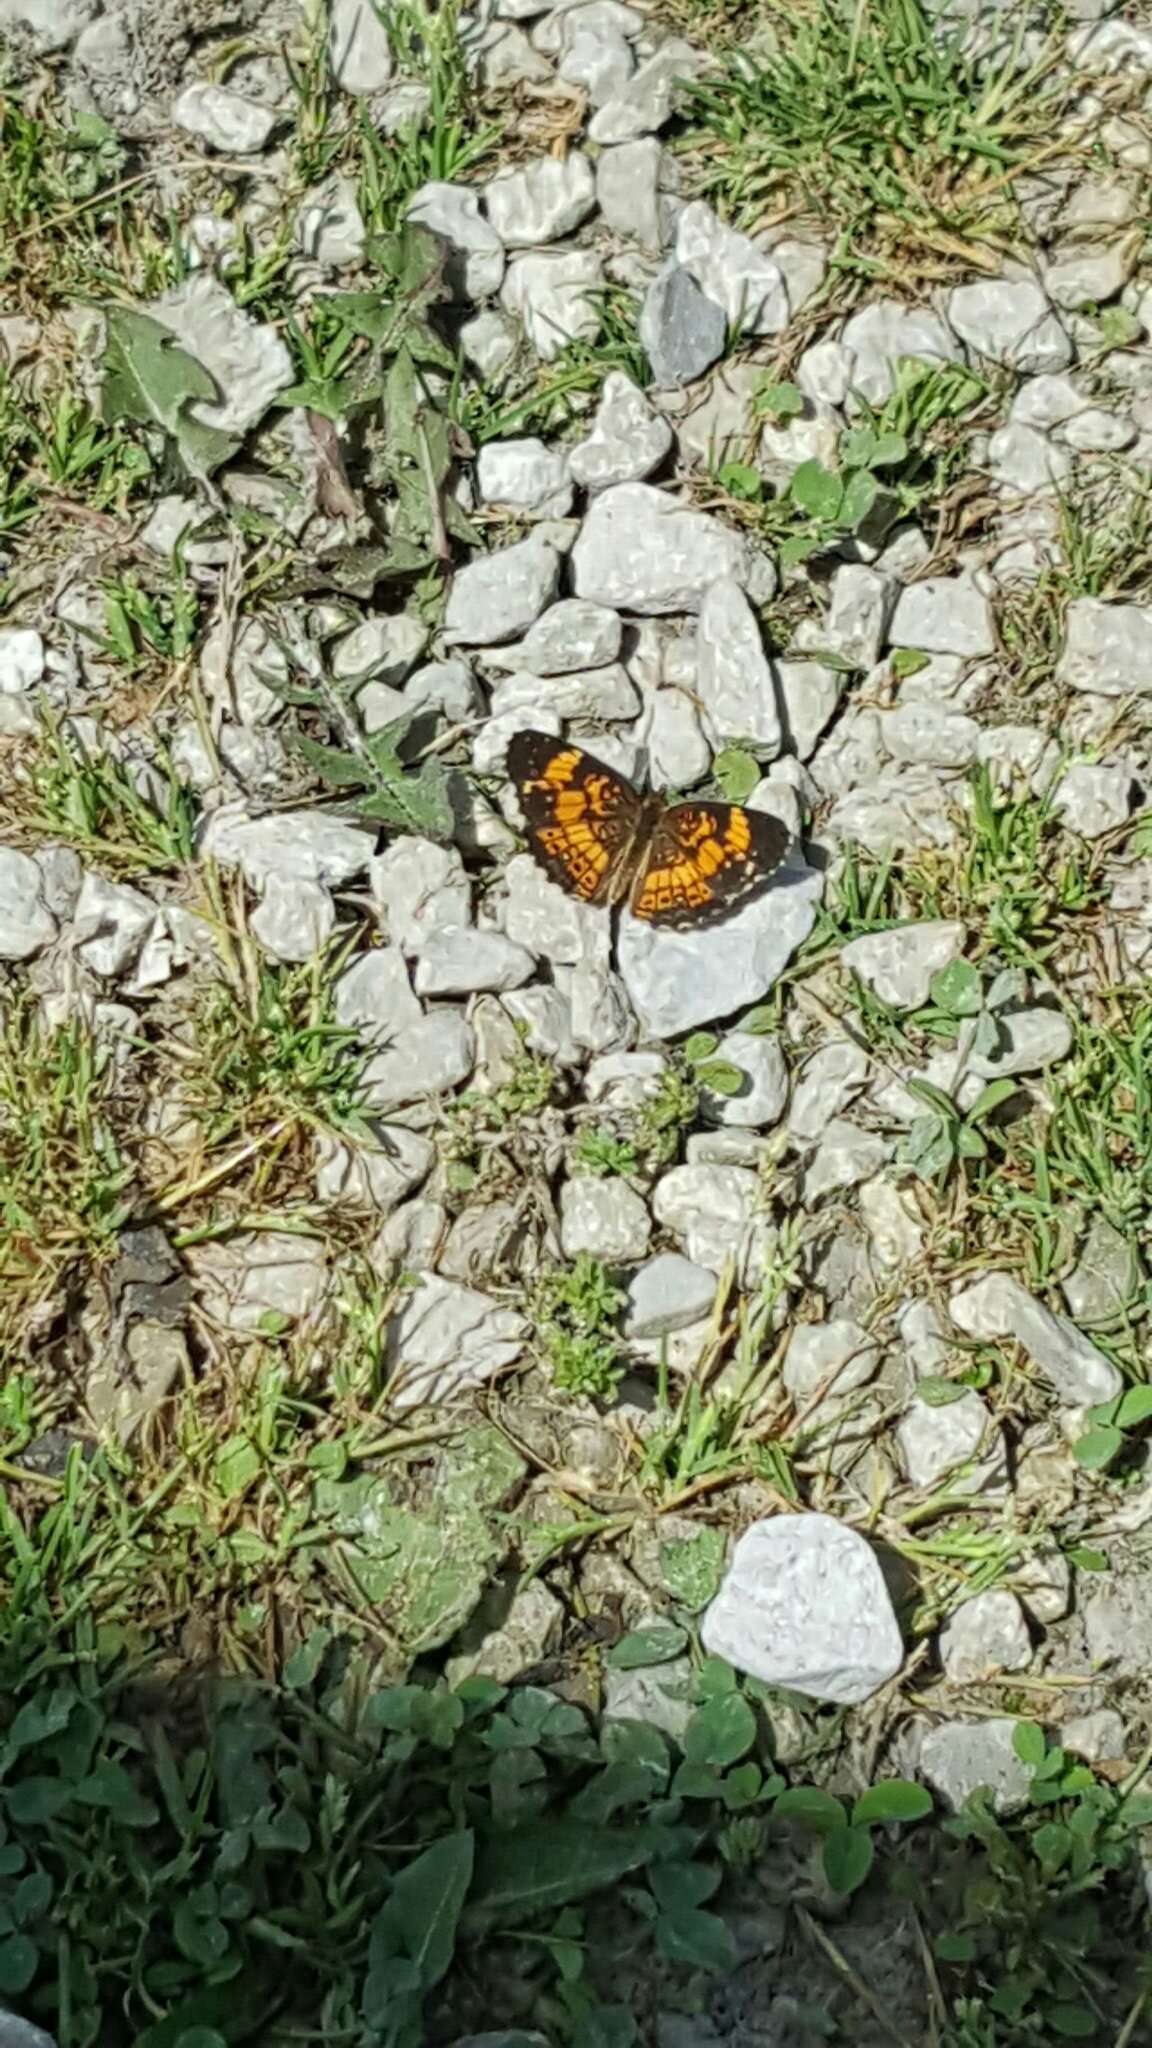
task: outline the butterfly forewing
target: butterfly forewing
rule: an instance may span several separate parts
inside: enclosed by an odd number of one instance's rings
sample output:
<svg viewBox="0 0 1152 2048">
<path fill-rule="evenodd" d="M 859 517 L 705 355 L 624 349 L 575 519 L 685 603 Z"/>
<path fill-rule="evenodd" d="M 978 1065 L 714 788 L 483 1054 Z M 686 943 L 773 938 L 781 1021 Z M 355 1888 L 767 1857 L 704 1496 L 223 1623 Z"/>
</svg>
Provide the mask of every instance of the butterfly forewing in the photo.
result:
<svg viewBox="0 0 1152 2048">
<path fill-rule="evenodd" d="M 672 806 L 657 819 L 644 862 L 633 885 L 630 907 L 634 916 L 668 930 L 698 928 L 720 920 L 765 890 L 787 851 L 791 837 L 783 822 L 771 815 L 720 802 L 701 801 Z"/>
<path fill-rule="evenodd" d="M 528 731 L 514 735 L 507 753 L 508 770 L 517 786 L 531 850 L 552 881 L 586 902 L 607 905 L 625 893 L 645 821 L 644 801 L 626 779 L 578 747 L 546 734 Z"/>
</svg>

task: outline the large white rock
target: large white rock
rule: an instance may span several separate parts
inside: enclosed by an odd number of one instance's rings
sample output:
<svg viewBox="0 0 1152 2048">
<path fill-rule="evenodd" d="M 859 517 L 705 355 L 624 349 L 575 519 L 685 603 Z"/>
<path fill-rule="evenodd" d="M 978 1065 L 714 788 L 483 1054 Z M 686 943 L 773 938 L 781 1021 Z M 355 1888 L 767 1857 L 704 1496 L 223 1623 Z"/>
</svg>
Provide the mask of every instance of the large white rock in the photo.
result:
<svg viewBox="0 0 1152 2048">
<path fill-rule="evenodd" d="M 479 1291 L 425 1273 L 394 1316 L 387 1332 L 385 1359 L 393 1368 L 390 1396 L 394 1407 L 401 1411 L 434 1402 L 444 1402 L 490 1378 L 520 1354 L 529 1328 L 522 1316 Z"/>
<path fill-rule="evenodd" d="M 1060 1400 L 1073 1408 L 1114 1400 L 1124 1385 L 1117 1367 L 1065 1317 L 1054 1312 L 1032 1296 L 1012 1275 L 996 1270 L 950 1296 L 949 1311 L 954 1322 L 969 1336 L 984 1339 L 1011 1338 L 1020 1343 L 1050 1382 Z"/>
<path fill-rule="evenodd" d="M 726 576 L 709 585 L 703 593 L 699 613 L 697 693 L 710 735 L 715 740 L 749 740 L 770 756 L 780 751 L 781 726 L 772 671 L 764 646 L 757 618 L 738 582 Z"/>
<path fill-rule="evenodd" d="M 196 81 L 186 87 L 173 102 L 170 116 L 176 126 L 205 141 L 211 147 L 224 154 L 249 154 L 262 150 L 275 124 L 276 116 L 272 110 L 226 87 L 210 81 Z"/>
<path fill-rule="evenodd" d="M 535 535 L 510 547 L 477 557 L 457 571 L 451 586 L 445 616 L 444 638 L 448 644 L 498 644 L 518 638 L 534 623 L 554 597 L 559 579 L 559 556 L 550 544 Z"/>
<path fill-rule="evenodd" d="M 1026 375 L 1048 374 L 1064 370 L 1072 360 L 1072 345 L 1044 290 L 1030 278 L 985 279 L 955 288 L 947 298 L 948 324 L 976 354 L 1006 365 Z"/>
<path fill-rule="evenodd" d="M 345 91 L 356 94 L 373 94 L 388 85 L 392 77 L 393 63 L 391 44 L 383 15 L 372 0 L 332 0 L 329 18 L 329 59 L 334 79 Z"/>
<path fill-rule="evenodd" d="M 527 252 L 511 259 L 500 294 L 502 307 L 521 320 L 530 343 L 542 360 L 552 360 L 570 341 L 593 338 L 598 333 L 602 319 L 599 301 L 605 282 L 602 260 L 595 250 L 578 246 Z"/>
<path fill-rule="evenodd" d="M 563 158 L 548 156 L 500 173 L 484 190 L 488 218 L 506 248 L 534 248 L 572 232 L 595 207 L 595 179 L 588 159 L 576 150 Z"/>
<path fill-rule="evenodd" d="M 822 1514 L 794 1514 L 755 1522 L 739 1540 L 721 1588 L 705 1613 L 701 1632 L 704 1648 L 765 1683 L 843 1704 L 862 1703 L 898 1673 L 904 1659 L 904 1646 L 881 1570 L 871 1546 L 855 1531 Z"/>
<path fill-rule="evenodd" d="M 22 960 L 30 957 L 53 940 L 57 924 L 43 898 L 43 875 L 33 859 L 17 849 L 0 847 L 0 959 Z"/>
<path fill-rule="evenodd" d="M 722 578 L 746 585 L 751 567 L 746 541 L 714 516 L 688 508 L 679 499 L 644 483 L 632 482 L 606 489 L 593 499 L 571 555 L 575 594 L 615 609 L 648 614 L 698 612 L 705 589 Z"/>
<path fill-rule="evenodd" d="M 1074 599 L 1067 608 L 1064 647 L 1055 671 L 1057 684 L 1105 696 L 1144 695 L 1152 692 L 1152 608 L 1134 604 L 1117 604 L 1086 597 Z"/>
<path fill-rule="evenodd" d="M 789 960 L 811 932 L 823 887 L 823 877 L 793 853 L 766 891 L 720 923 L 698 930 L 662 931 L 625 913 L 621 918 L 617 960 L 630 1000 L 644 1032 L 666 1039 L 759 1001 L 771 988 Z"/>
<path fill-rule="evenodd" d="M 226 287 L 207 271 L 194 272 L 145 309 L 212 375 L 220 391 L 218 401 L 195 401 L 190 409 L 198 420 L 222 433 L 242 436 L 259 421 L 278 394 L 294 381 L 293 363 L 286 344 L 272 326 L 259 323 L 239 307 Z"/>
<path fill-rule="evenodd" d="M 678 264 L 689 272 L 706 296 L 723 309 L 730 331 L 758 334 L 778 332 L 788 325 L 790 313 L 786 284 L 778 264 L 750 238 L 724 225 L 706 202 L 694 201 L 685 206 L 678 216 L 675 251 Z"/>
</svg>

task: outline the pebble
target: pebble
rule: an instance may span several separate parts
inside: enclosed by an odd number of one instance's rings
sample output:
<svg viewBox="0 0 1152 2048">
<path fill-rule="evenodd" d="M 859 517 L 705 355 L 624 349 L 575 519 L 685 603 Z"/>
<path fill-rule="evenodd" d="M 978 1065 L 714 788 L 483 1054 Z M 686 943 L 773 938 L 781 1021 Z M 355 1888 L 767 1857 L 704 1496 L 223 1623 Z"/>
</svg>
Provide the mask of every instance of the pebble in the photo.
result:
<svg viewBox="0 0 1152 2048">
<path fill-rule="evenodd" d="M 386 1330 L 385 1362 L 391 1369 L 389 1395 L 392 1406 L 401 1413 L 424 1405 L 442 1405 L 490 1379 L 520 1356 L 529 1330 L 525 1318 L 479 1291 L 425 1272 L 411 1291 L 402 1296 Z"/>
<path fill-rule="evenodd" d="M 360 95 L 375 94 L 390 83 L 393 71 L 392 45 L 386 24 L 372 0 L 332 0 L 329 15 L 328 52 L 334 82 L 343 90 Z"/>
<path fill-rule="evenodd" d="M 369 680 L 399 687 L 423 651 L 428 638 L 427 629 L 421 622 L 402 614 L 367 619 L 337 642 L 332 652 L 332 673 L 338 680 Z"/>
<path fill-rule="evenodd" d="M 866 566 L 849 563 L 838 568 L 831 579 L 829 608 L 819 628 L 820 648 L 854 668 L 869 670 L 878 663 L 897 594 L 897 587 L 891 579 Z"/>
<path fill-rule="evenodd" d="M 499 290 L 505 272 L 505 252 L 502 238 L 483 214 L 476 188 L 434 180 L 420 187 L 409 203 L 405 218 L 442 238 L 451 253 L 445 272 L 447 284 L 459 300 L 471 303 L 494 295 Z"/>
<path fill-rule="evenodd" d="M 948 1307 L 953 1320 L 967 1335 L 982 1339 L 1012 1338 L 1019 1342 L 1053 1387 L 1061 1403 L 1074 1408 L 1106 1403 L 1120 1393 L 1123 1383 L 1119 1371 L 1105 1355 L 1066 1318 L 1048 1309 L 1008 1273 L 994 1272 L 953 1293 Z"/>
<path fill-rule="evenodd" d="M 95 975 L 111 980 L 127 972 L 137 958 L 158 914 L 154 902 L 130 885 L 113 882 L 86 872 L 76 906 L 71 936 L 73 948 L 81 962 Z M 39 882 L 38 870 L 32 872 Z"/>
<path fill-rule="evenodd" d="M 921 1490 L 930 1490 L 950 1475 L 950 1491 L 967 1492 L 979 1483 L 976 1471 L 963 1477 L 957 1471 L 962 1466 L 978 1467 L 990 1432 L 990 1416 L 976 1391 L 965 1388 L 955 1400 L 936 1406 L 916 1396 L 896 1426 L 896 1443 L 910 1484 Z"/>
<path fill-rule="evenodd" d="M 618 964 L 631 1004 L 643 1030 L 656 1038 L 672 1037 L 758 1002 L 768 993 L 793 954 L 810 935 L 823 889 L 823 874 L 808 868 L 792 853 L 768 888 L 720 923 L 692 932 L 661 930 L 625 914 L 621 920 L 618 941 Z"/>
<path fill-rule="evenodd" d="M 722 308 L 709 298 L 690 272 L 671 258 L 648 287 L 638 316 L 637 331 L 658 387 L 671 388 L 695 383 L 723 354 L 727 338 L 727 323 Z"/>
<path fill-rule="evenodd" d="M 661 144 L 652 136 L 603 149 L 596 165 L 596 199 L 605 223 L 614 233 L 634 239 L 645 249 L 654 252 L 659 251 L 663 239 L 659 192 L 659 183 L 663 154 Z"/>
<path fill-rule="evenodd" d="M 1105 1669 L 1111 1677 L 1141 1683 L 1152 1662 L 1152 1582 L 1144 1571 L 1122 1572 L 1113 1570 L 1105 1574 L 1084 1574 L 1080 1581 L 1079 1615 L 1082 1620 L 1088 1651 L 1094 1667 Z"/>
<path fill-rule="evenodd" d="M 883 405 L 892 392 L 897 364 L 906 357 L 948 362 L 963 360 L 962 347 L 943 320 L 926 308 L 910 306 L 901 301 L 880 300 L 848 318 L 840 339 L 853 358 L 852 388 L 872 405 Z"/>
<path fill-rule="evenodd" d="M 31 628 L 0 628 L 0 695 L 18 695 L 36 689 L 44 677 L 46 664 L 45 646 L 41 635 Z"/>
<path fill-rule="evenodd" d="M 1135 803 L 1135 784 L 1132 768 L 1121 762 L 1076 763 L 1058 780 L 1053 792 L 1053 803 L 1065 826 L 1088 838 L 1096 838 L 1126 825 Z"/>
<path fill-rule="evenodd" d="M 284 962 L 301 962 L 314 957 L 332 936 L 336 922 L 335 906 L 327 889 L 319 882 L 270 875 L 265 882 L 261 899 L 250 918 L 250 929 L 263 951 L 272 958 Z"/>
<path fill-rule="evenodd" d="M 648 759 L 649 782 L 653 789 L 689 790 L 708 774 L 712 760 L 712 749 L 703 731 L 696 705 L 689 696 L 677 689 L 657 689 L 648 696 L 643 730 Z"/>
<path fill-rule="evenodd" d="M 1097 1211 L 1089 1220 L 1076 1264 L 1060 1281 L 1069 1313 L 1078 1324 L 1108 1323 L 1121 1314 L 1142 1282 L 1143 1272 L 1139 1254 L 1122 1232 Z"/>
<path fill-rule="evenodd" d="M 731 333 L 767 334 L 781 332 L 791 318 L 787 292 L 780 266 L 752 239 L 726 226 L 705 201 L 694 201 L 684 206 L 677 217 L 675 249 L 677 263 L 693 278 L 707 298 L 722 309 L 726 330 Z"/>
<path fill-rule="evenodd" d="M 703 1088 L 700 1105 L 710 1120 L 720 1126 L 759 1129 L 777 1124 L 788 1106 L 789 1070 L 778 1038 L 737 1029 L 724 1034 L 711 1058 L 739 1069 L 743 1082 L 737 1094 L 723 1095 Z"/>
<path fill-rule="evenodd" d="M 794 1143 L 803 1146 L 815 1144 L 828 1124 L 860 1094 L 867 1082 L 870 1061 L 866 1050 L 851 1040 L 838 1039 L 821 1046 L 804 1065 L 795 1088 L 788 1123 L 789 1133 Z"/>
<path fill-rule="evenodd" d="M 1045 287 L 1052 301 L 1063 310 L 1072 313 L 1105 305 L 1121 293 L 1129 277 L 1138 244 L 1128 236 L 1121 241 L 1103 245 L 1073 245 L 1048 264 L 1045 271 Z"/>
<path fill-rule="evenodd" d="M 602 914 L 573 897 L 548 878 L 529 854 L 517 854 L 506 864 L 502 879 L 501 920 L 507 936 L 536 956 L 556 964 L 574 965 L 587 958 L 606 957 L 609 937 Z"/>
<path fill-rule="evenodd" d="M 611 371 L 605 378 L 589 435 L 570 449 L 569 466 L 573 479 L 593 493 L 618 484 L 644 480 L 660 467 L 672 447 L 674 435 L 668 421 L 653 411 L 643 394 L 623 371 Z"/>
<path fill-rule="evenodd" d="M 564 518 L 572 506 L 573 488 L 565 452 L 549 447 L 535 436 L 518 439 L 488 441 L 480 449 L 476 467 L 477 485 L 481 502 L 527 518 L 544 519 Z"/>
<path fill-rule="evenodd" d="M 367 1061 L 363 1071 L 365 1099 L 373 1110 L 382 1113 L 446 1092 L 466 1080 L 472 1071 L 475 1054 L 475 1036 L 471 1026 L 460 1012 L 442 1008 L 398 1032 L 385 1048 Z"/>
<path fill-rule="evenodd" d="M 697 692 L 706 727 L 714 743 L 735 739 L 751 741 L 758 753 L 771 756 L 780 750 L 781 730 L 774 680 L 755 613 L 738 581 L 724 576 L 711 583 L 702 594 L 699 611 Z"/>
<path fill-rule="evenodd" d="M 1067 481 L 1072 469 L 1072 460 L 1067 449 L 1050 440 L 1040 431 L 1017 422 L 1010 422 L 990 435 L 987 446 L 986 464 L 989 477 L 1019 498 L 1025 499 L 1055 491 Z"/>
<path fill-rule="evenodd" d="M 624 1325 L 625 1335 L 632 1339 L 656 1339 L 697 1323 L 711 1312 L 716 1292 L 716 1276 L 712 1271 L 674 1252 L 662 1252 L 642 1264 L 627 1283 L 628 1302 Z"/>
<path fill-rule="evenodd" d="M 941 1633 L 939 1647 L 945 1676 L 954 1683 L 965 1684 L 1028 1668 L 1032 1657 L 1032 1644 L 1021 1604 L 1010 1591 L 993 1588 L 962 1603 L 952 1614 Z"/>
<path fill-rule="evenodd" d="M 346 1144 L 329 1131 L 317 1132 L 315 1166 L 317 1199 L 330 1203 L 342 1202 L 373 1208 L 385 1216 L 425 1181 L 436 1162 L 435 1148 L 429 1139 L 400 1125 L 379 1125 L 372 1146 Z"/>
<path fill-rule="evenodd" d="M 967 930 L 960 921 L 938 920 L 898 926 L 886 931 L 863 934 L 840 949 L 840 964 L 858 977 L 887 1005 L 902 1010 L 916 1010 L 928 1002 L 932 977 L 963 955 Z"/>
<path fill-rule="evenodd" d="M 397 946 L 380 946 L 360 956 L 342 972 L 335 986 L 333 1000 L 335 1020 L 341 1027 L 356 1030 L 363 1042 L 388 1041 L 400 1032 L 421 1022 L 422 1006 L 412 990 L 403 954 Z"/>
<path fill-rule="evenodd" d="M 726 578 L 745 585 L 751 570 L 745 540 L 713 515 L 688 508 L 677 498 L 642 482 L 618 484 L 594 496 L 571 554 L 571 568 L 575 595 L 618 610 L 650 614 L 699 612 L 704 593 L 712 583 Z"/>
<path fill-rule="evenodd" d="M 1074 598 L 1067 607 L 1065 642 L 1054 676 L 1057 684 L 1105 696 L 1140 695 L 1152 692 L 1152 607 L 1111 603 L 1096 598 Z"/>
<path fill-rule="evenodd" d="M 0 960 L 27 960 L 51 943 L 56 933 L 56 923 L 44 899 L 44 884 L 40 869 L 32 858 L 16 849 L 0 845 Z"/>
<path fill-rule="evenodd" d="M 802 761 L 809 760 L 836 711 L 847 681 L 842 671 L 813 660 L 784 660 L 774 661 L 775 675 L 781 703 L 785 736 L 797 758 Z"/>
<path fill-rule="evenodd" d="M 519 710 L 529 724 L 543 701 L 561 718 L 604 723 L 634 720 L 641 709 L 641 699 L 625 668 L 618 663 L 585 671 L 576 671 L 545 679 L 526 674 L 513 675 L 495 687 L 491 701 L 492 714 L 499 716 L 512 709 Z"/>
<path fill-rule="evenodd" d="M 1061 1744 L 1068 1753 L 1091 1763 L 1122 1761 L 1126 1754 L 1127 1738 L 1124 1720 L 1114 1708 L 1101 1708 L 1089 1713 L 1074 1717 L 1063 1724 L 1060 1730 Z"/>
<path fill-rule="evenodd" d="M 174 125 L 208 143 L 210 147 L 226 155 L 245 155 L 262 151 L 278 118 L 272 110 L 224 86 L 206 81 L 197 81 L 187 86 L 178 94 L 171 107 L 171 119 Z"/>
<path fill-rule="evenodd" d="M 545 678 L 613 664 L 619 656 L 623 629 L 617 613 L 606 607 L 579 599 L 561 599 L 538 619 L 521 642 L 495 656 L 501 666 L 515 667 L 519 671 Z"/>
<path fill-rule="evenodd" d="M 807 1407 L 814 1398 L 835 1394 L 841 1397 L 866 1385 L 874 1378 L 881 1361 L 880 1347 L 859 1322 L 844 1316 L 819 1324 L 796 1325 L 789 1340 L 782 1369 L 782 1379 L 798 1410 Z"/>
<path fill-rule="evenodd" d="M 737 1544 L 720 1590 L 705 1612 L 701 1632 L 704 1648 L 767 1684 L 840 1704 L 860 1704 L 896 1675 L 904 1661 L 903 1641 L 876 1556 L 862 1536 L 824 1514 L 786 1514 L 752 1524 Z"/>
<path fill-rule="evenodd" d="M 404 696 L 408 706 L 436 708 L 447 721 L 473 720 L 483 707 L 483 700 L 475 675 L 466 662 L 454 660 L 426 664 L 412 674 L 404 686 Z"/>
<path fill-rule="evenodd" d="M 960 712 L 921 702 L 910 702 L 879 714 L 883 742 L 894 759 L 910 764 L 960 770 L 968 766 L 976 756 L 982 728 L 976 720 Z"/>
<path fill-rule="evenodd" d="M 1026 376 L 1049 375 L 1063 370 L 1073 361 L 1073 345 L 1042 287 L 1030 278 L 986 279 L 953 288 L 947 299 L 947 319 L 952 330 L 978 355 L 1007 366 Z"/>
<path fill-rule="evenodd" d="M 572 247 L 561 250 L 545 250 L 517 256 L 509 264 L 500 296 L 504 309 L 521 320 L 530 344 L 544 361 L 550 361 L 572 341 L 594 339 L 600 329 L 601 315 L 597 295 L 603 291 L 605 280 L 601 259 L 594 249 Z"/>
<path fill-rule="evenodd" d="M 226 1240 L 194 1247 L 185 1254 L 198 1282 L 202 1306 L 214 1322 L 235 1333 L 257 1332 L 270 1315 L 296 1322 L 309 1314 L 321 1301 L 328 1283 L 327 1251 L 322 1240 L 294 1232 L 267 1230 L 240 1233 Z"/>
<path fill-rule="evenodd" d="M 456 1639 L 459 1649 L 445 1660 L 444 1672 L 446 1684 L 454 1690 L 468 1680 L 479 1677 L 508 1685 L 543 1662 L 557 1644 L 565 1618 L 565 1608 L 540 1580 L 534 1580 L 514 1596 L 506 1611 L 506 1593 L 499 1583 L 491 1588 Z M 519 2036 L 520 2048 L 547 2048 L 543 2036 Z M 473 2036 L 474 2048 L 497 2048 L 490 2036 Z M 517 2035 L 497 2035 L 506 2048 L 516 2048 Z"/>
<path fill-rule="evenodd" d="M 570 1260 L 583 1253 L 611 1264 L 629 1263 L 646 1257 L 651 1234 L 651 1222 L 643 1198 L 621 1178 L 584 1176 L 566 1180 L 560 1193 L 560 1232 L 562 1252 Z"/>
<path fill-rule="evenodd" d="M 207 271 L 191 274 L 145 308 L 148 314 L 173 334 L 183 349 L 195 357 L 213 377 L 221 395 L 218 401 L 194 401 L 192 409 L 196 418 L 224 435 L 242 437 L 261 420 L 276 397 L 294 381 L 295 369 L 287 346 L 273 326 L 260 323 L 238 307 L 226 286 Z"/>
<path fill-rule="evenodd" d="M 997 647 L 989 600 L 968 577 L 929 577 L 906 587 L 897 601 L 891 622 L 889 644 L 934 653 L 949 654 L 973 659 L 991 656 Z"/>
<path fill-rule="evenodd" d="M 660 1729 L 674 1741 L 681 1741 L 695 1710 L 695 1673 L 690 1659 L 684 1655 L 654 1666 L 638 1666 L 626 1671 L 610 1667 L 605 1671 L 601 1715 L 603 1723 L 640 1722 Z"/>
<path fill-rule="evenodd" d="M 423 997 L 459 996 L 487 991 L 500 992 L 521 986 L 535 972 L 535 961 L 531 953 L 498 932 L 459 927 L 431 930 L 421 945 L 414 976 L 416 992 Z"/>
<path fill-rule="evenodd" d="M 1073 1046 L 1072 1026 L 1064 1012 L 1055 1008 L 1039 1006 L 1033 1009 L 1000 1013 L 997 1022 L 1002 1035 L 1002 1043 L 995 1052 L 987 1055 L 973 1054 L 969 1062 L 971 1072 L 984 1078 L 1041 1072 L 1068 1056 Z"/>
<path fill-rule="evenodd" d="M 821 1134 L 817 1148 L 804 1174 L 803 1187 L 806 1204 L 813 1204 L 829 1193 L 856 1186 L 874 1176 L 892 1157 L 892 1144 L 879 1134 L 865 1129 L 847 1119 L 835 1118 L 830 1121 Z"/>
<path fill-rule="evenodd" d="M 758 1174 L 746 1167 L 686 1164 L 663 1173 L 652 1194 L 652 1209 L 656 1220 L 684 1242 L 690 1260 L 718 1274 L 728 1258 L 740 1255 L 761 1192 Z"/>
<path fill-rule="evenodd" d="M 563 48 L 557 66 L 558 77 L 585 90 L 591 107 L 603 105 L 617 98 L 626 87 L 635 69 L 635 60 L 627 39 L 611 23 L 597 22 L 584 26 L 581 18 L 590 10 L 583 8 L 572 11 L 566 25 Z"/>
<path fill-rule="evenodd" d="M 657 132 L 671 118 L 677 85 L 698 71 L 701 61 L 698 52 L 682 39 L 669 37 L 652 56 L 641 63 L 622 92 L 595 112 L 587 128 L 588 138 L 596 144 L 607 145 L 623 143 Z"/>
<path fill-rule="evenodd" d="M 595 179 L 588 158 L 577 150 L 562 157 L 546 156 L 501 173 L 484 187 L 485 206 L 490 223 L 505 248 L 532 249 L 572 233 L 595 208 Z"/>
<path fill-rule="evenodd" d="M 988 1719 L 970 1722 L 946 1722 L 926 1732 L 920 1749 L 919 1770 L 951 1812 L 958 1812 L 973 1792 L 984 1786 L 991 1792 L 993 1810 L 1002 1815 L 1014 1814 L 1027 1804 L 1032 1774 L 1017 1756 L 1014 1745 L 1016 1722 L 1009 1719 Z"/>
<path fill-rule="evenodd" d="M 556 596 L 560 572 L 560 556 L 544 538 L 533 535 L 506 548 L 478 556 L 456 571 L 449 592 L 444 621 L 444 636 L 447 644 L 495 645 L 521 638 Z"/>
</svg>

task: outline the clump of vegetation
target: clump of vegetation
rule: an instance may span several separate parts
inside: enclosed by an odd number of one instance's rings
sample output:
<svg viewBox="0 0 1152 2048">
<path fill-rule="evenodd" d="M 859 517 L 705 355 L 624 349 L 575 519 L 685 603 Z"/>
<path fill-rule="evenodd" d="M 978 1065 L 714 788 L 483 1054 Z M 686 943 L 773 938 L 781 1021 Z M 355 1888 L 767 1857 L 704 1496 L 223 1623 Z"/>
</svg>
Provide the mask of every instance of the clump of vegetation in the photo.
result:
<svg viewBox="0 0 1152 2048">
<path fill-rule="evenodd" d="M 59 721 L 46 711 L 37 739 L 21 755 L 18 773 L 5 778 L 6 809 L 10 825 L 23 836 L 58 841 L 74 848 L 96 868 L 114 875 L 180 872 L 194 860 L 198 799 L 161 758 L 160 767 L 134 776 L 131 763 L 109 750 L 92 750 L 73 724 Z"/>
<path fill-rule="evenodd" d="M 526 1304 L 540 1355 L 558 1391 L 605 1401 L 612 1398 L 624 1370 L 619 1322 L 627 1294 L 612 1279 L 604 1263 L 582 1252 L 570 1267 L 550 1269 L 540 1276 Z"/>
</svg>

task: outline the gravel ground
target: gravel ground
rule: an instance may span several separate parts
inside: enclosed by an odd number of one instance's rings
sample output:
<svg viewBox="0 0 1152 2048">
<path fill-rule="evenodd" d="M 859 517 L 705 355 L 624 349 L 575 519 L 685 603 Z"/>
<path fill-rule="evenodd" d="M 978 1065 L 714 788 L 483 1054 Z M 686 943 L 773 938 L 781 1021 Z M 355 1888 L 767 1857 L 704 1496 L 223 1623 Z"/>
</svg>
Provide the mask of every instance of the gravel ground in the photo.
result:
<svg viewBox="0 0 1152 2048">
<path fill-rule="evenodd" d="M 0 1454 L 15 1516 L 99 1456 L 159 1560 L 132 1582 L 133 1615 L 173 1663 L 273 1676 L 319 1625 L 348 1635 L 380 1675 L 531 1680 L 570 1702 L 683 1733 L 698 1647 L 766 1687 L 776 1754 L 844 1790 L 893 1774 L 926 1783 L 945 1812 L 985 1783 L 1008 1813 L 1029 1785 L 1013 1736 L 1021 1717 L 1119 1783 L 1150 1739 L 1152 1622 L 1148 1230 L 1152 1217 L 1152 513 L 1151 28 L 1143 10 L 864 9 L 857 18 L 509 0 L 464 15 L 336 0 L 324 20 L 284 3 L 0 0 Z M 607 890 L 602 792 L 615 822 L 647 791 L 712 819 L 718 869 L 675 869 L 676 916 L 583 900 L 556 877 Z M 665 2016 L 661 2048 L 814 2039 L 757 1975 L 701 2017 Z M 606 1645 L 655 1626 L 653 1661 L 604 1668 Z M 734 804 L 755 851 L 741 866 L 714 805 Z M 517 773 L 529 731 L 568 779 Z"/>
</svg>

